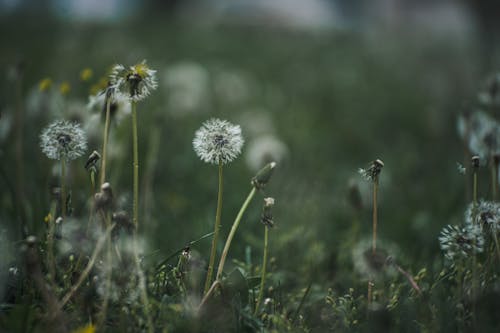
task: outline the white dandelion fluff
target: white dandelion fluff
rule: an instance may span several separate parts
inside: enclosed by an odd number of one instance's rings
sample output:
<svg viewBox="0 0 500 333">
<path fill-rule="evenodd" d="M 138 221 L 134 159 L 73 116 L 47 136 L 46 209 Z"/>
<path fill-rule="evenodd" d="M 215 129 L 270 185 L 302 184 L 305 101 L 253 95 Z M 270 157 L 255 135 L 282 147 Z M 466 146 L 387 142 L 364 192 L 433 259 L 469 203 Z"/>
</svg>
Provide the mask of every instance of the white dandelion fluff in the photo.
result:
<svg viewBox="0 0 500 333">
<path fill-rule="evenodd" d="M 234 160 L 241 152 L 244 141 L 241 131 L 241 127 L 238 125 L 234 125 L 227 121 L 218 119 L 211 119 L 203 123 L 202 127 L 196 131 L 193 141 L 194 150 L 199 158 L 206 163 L 219 164 L 226 164 Z"/>
<path fill-rule="evenodd" d="M 120 93 L 122 93 L 129 97 L 132 101 L 137 102 L 142 100 L 149 96 L 151 92 L 158 87 L 156 76 L 156 70 L 151 69 L 146 63 L 145 61 L 127 68 L 120 64 L 115 65 L 111 70 L 110 79 L 110 84 Z"/>
<path fill-rule="evenodd" d="M 465 212 L 465 222 L 466 226 L 473 225 L 477 225 L 482 228 L 486 228 L 492 231 L 496 231 L 500 230 L 500 204 L 493 202 L 481 200 L 478 204 L 471 203 L 467 208 Z"/>
<path fill-rule="evenodd" d="M 48 158 L 58 160 L 62 158 L 66 160 L 73 160 L 83 155 L 87 149 L 87 138 L 85 132 L 83 131 L 78 123 L 74 123 L 63 120 L 59 120 L 52 123 L 43 130 L 40 136 L 40 146 L 43 152 Z"/>
<path fill-rule="evenodd" d="M 377 180 L 380 173 L 384 165 L 383 161 L 379 159 L 375 159 L 377 160 L 372 161 L 369 167 L 365 169 L 364 168 L 360 168 L 359 167 L 358 172 L 365 180 L 375 182 L 373 181 Z"/>
<path fill-rule="evenodd" d="M 456 259 L 464 259 L 473 253 L 483 253 L 484 239 L 481 226 L 469 224 L 464 228 L 454 225 L 448 225 L 444 227 L 438 239 L 440 243 L 441 250 L 443 251 L 446 258 L 452 261 Z"/>
</svg>

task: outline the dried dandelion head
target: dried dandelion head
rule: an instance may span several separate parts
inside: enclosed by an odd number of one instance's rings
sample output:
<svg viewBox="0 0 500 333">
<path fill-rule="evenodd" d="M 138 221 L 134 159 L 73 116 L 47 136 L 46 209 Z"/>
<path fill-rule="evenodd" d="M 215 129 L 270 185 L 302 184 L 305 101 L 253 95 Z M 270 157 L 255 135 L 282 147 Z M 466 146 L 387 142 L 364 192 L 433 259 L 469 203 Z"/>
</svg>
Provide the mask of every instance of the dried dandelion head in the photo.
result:
<svg viewBox="0 0 500 333">
<path fill-rule="evenodd" d="M 193 143 L 194 151 L 203 162 L 215 164 L 227 164 L 234 160 L 241 152 L 244 141 L 241 133 L 241 129 L 239 125 L 234 125 L 227 121 L 218 119 L 211 119 L 203 123 L 202 127 L 196 131 Z"/>
<path fill-rule="evenodd" d="M 358 171 L 361 176 L 367 180 L 373 182 L 377 180 L 384 165 L 383 161 L 379 159 L 377 159 L 372 162 L 371 163 L 369 167 L 365 169 L 361 168 Z"/>
<path fill-rule="evenodd" d="M 470 203 L 466 210 L 464 218 L 466 226 L 472 225 L 476 225 L 484 229 L 495 231 L 500 230 L 500 204 L 493 202 L 481 200 L 478 204 Z"/>
<path fill-rule="evenodd" d="M 127 68 L 120 64 L 115 65 L 111 70 L 110 79 L 110 84 L 120 92 L 124 94 L 135 102 L 141 101 L 150 95 L 151 91 L 155 90 L 158 86 L 156 76 L 156 70 L 151 69 L 146 63 L 146 60 L 140 63 Z"/>
<path fill-rule="evenodd" d="M 58 160 L 64 159 L 68 161 L 73 160 L 83 155 L 87 149 L 87 138 L 85 132 L 83 131 L 78 123 L 74 123 L 62 120 L 60 120 L 52 123 L 43 130 L 40 136 L 40 146 L 43 152 L 48 158 Z"/>
</svg>

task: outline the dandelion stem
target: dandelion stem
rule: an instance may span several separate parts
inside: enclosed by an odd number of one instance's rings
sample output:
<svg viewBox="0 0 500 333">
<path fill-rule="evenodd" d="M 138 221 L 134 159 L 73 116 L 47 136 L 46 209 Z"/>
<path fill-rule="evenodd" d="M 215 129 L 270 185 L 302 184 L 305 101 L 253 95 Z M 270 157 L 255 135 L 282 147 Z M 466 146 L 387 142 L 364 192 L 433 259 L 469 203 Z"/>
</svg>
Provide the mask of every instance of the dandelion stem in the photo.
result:
<svg viewBox="0 0 500 333">
<path fill-rule="evenodd" d="M 97 327 L 102 327 L 103 324 L 106 318 L 109 300 L 109 295 L 111 286 L 112 270 L 112 252 L 111 241 L 106 237 L 106 247 L 107 245 L 106 254 L 106 275 L 104 295 L 103 298 Z M 105 213 L 105 223 L 107 228 L 109 229 L 111 225 L 111 214 L 109 211 Z"/>
<path fill-rule="evenodd" d="M 473 175 L 473 201 L 474 205 L 477 205 L 478 197 L 478 181 L 477 168 L 474 168 Z"/>
<path fill-rule="evenodd" d="M 65 187 L 66 169 L 66 161 L 64 157 L 62 157 L 61 160 L 61 183 L 60 187 L 61 211 L 61 215 L 63 219 L 66 217 L 66 191 Z"/>
<path fill-rule="evenodd" d="M 498 239 L 496 230 L 492 230 L 494 231 L 492 232 L 495 243 L 496 250 L 499 261 L 500 259 L 500 247 Z"/>
<path fill-rule="evenodd" d="M 233 238 L 235 234 L 244 213 L 248 207 L 256 192 L 256 187 L 252 187 L 252 189 L 243 204 L 233 224 L 229 235 L 226 241 L 221 257 L 218 268 L 216 279 L 218 280 L 221 278 L 224 267 L 225 261 Z"/>
<path fill-rule="evenodd" d="M 49 216 L 49 228 L 47 236 L 47 263 L 49 267 L 49 271 L 50 279 L 53 283 L 55 280 L 55 272 L 56 272 L 54 252 L 53 248 L 54 246 L 55 219 L 55 215 L 56 211 L 55 206 L 55 202 L 53 202 Z"/>
<path fill-rule="evenodd" d="M 100 185 L 101 185 L 105 182 L 106 178 L 106 170 L 107 152 L 107 148 L 109 132 L 110 120 L 111 98 L 107 96 L 106 101 L 106 111 L 105 122 L 103 138 L 102 157 L 101 163 L 100 180 Z"/>
<path fill-rule="evenodd" d="M 102 249 L 104 245 L 107 241 L 111 232 L 115 226 L 115 224 L 113 224 L 106 229 L 106 233 L 99 239 L 97 243 L 93 253 L 87 265 L 80 276 L 77 282 L 72 286 L 70 290 L 62 299 L 60 305 L 61 309 L 72 297 L 90 273 L 94 265 L 96 260 Z"/>
<path fill-rule="evenodd" d="M 204 294 L 207 293 L 211 285 L 216 253 L 218 236 L 220 230 L 221 224 L 222 194 L 223 196 L 223 166 L 222 162 L 219 162 L 218 171 L 219 169 L 218 195 L 217 204 L 216 217 L 214 229 L 214 233 L 211 246 L 211 250 L 208 269 L 205 284 L 204 290 Z"/>
<path fill-rule="evenodd" d="M 146 282 L 146 278 L 140 266 L 140 262 L 138 252 L 137 239 L 138 238 L 134 237 L 134 252 L 136 267 L 139 278 L 139 287 L 141 295 L 141 300 L 143 304 L 143 310 L 146 317 L 147 325 L 149 333 L 154 333 L 154 328 L 152 318 L 149 311 L 149 301 L 147 293 Z"/>
<path fill-rule="evenodd" d="M 491 172 L 492 182 L 492 200 L 495 201 L 497 200 L 498 184 L 498 180 L 497 175 L 498 173 L 499 159 L 497 156 L 493 156 L 492 159 L 492 164 L 491 168 L 492 168 Z"/>
<path fill-rule="evenodd" d="M 133 142 L 133 222 L 136 233 L 138 229 L 138 211 L 139 181 L 139 177 L 138 170 L 139 172 L 138 149 L 138 145 L 137 122 L 137 115 L 136 102 L 132 101 L 131 103 L 132 115 L 132 120 Z"/>
<path fill-rule="evenodd" d="M 373 229 L 372 248 L 372 252 L 375 256 L 376 251 L 377 233 L 377 224 L 378 220 L 377 213 L 377 202 L 378 182 L 378 177 L 376 177 L 373 182 L 373 217 L 372 215 L 373 223 Z"/>
<path fill-rule="evenodd" d="M 265 226 L 264 244 L 264 248 L 263 261 L 261 271 L 261 280 L 259 292 L 258 296 L 254 313 L 254 317 L 258 314 L 264 291 L 265 282 L 266 276 L 266 270 L 268 254 L 268 235 L 269 227 Z"/>
</svg>

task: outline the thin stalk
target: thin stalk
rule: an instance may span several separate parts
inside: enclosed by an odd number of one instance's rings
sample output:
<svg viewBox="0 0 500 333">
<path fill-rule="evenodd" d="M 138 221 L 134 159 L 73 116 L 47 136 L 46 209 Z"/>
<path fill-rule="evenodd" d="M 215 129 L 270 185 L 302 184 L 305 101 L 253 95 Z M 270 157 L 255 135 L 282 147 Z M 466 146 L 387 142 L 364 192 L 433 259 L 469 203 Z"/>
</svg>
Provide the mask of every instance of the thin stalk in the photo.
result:
<svg viewBox="0 0 500 333">
<path fill-rule="evenodd" d="M 376 251 L 377 233 L 377 224 L 378 220 L 377 213 L 377 202 L 378 182 L 378 177 L 374 179 L 373 184 L 373 217 L 372 215 L 373 223 L 373 229 L 372 248 L 372 252 L 375 256 Z"/>
<path fill-rule="evenodd" d="M 219 162 L 218 174 L 219 178 L 218 187 L 218 196 L 217 203 L 216 218 L 214 228 L 214 233 L 212 241 L 211 248 L 209 263 L 204 289 L 204 294 L 206 294 L 210 288 L 212 281 L 212 277 L 214 268 L 217 246 L 218 235 L 220 230 L 221 224 L 221 218 L 223 187 L 223 169 L 222 164 L 223 163 Z"/>
<path fill-rule="evenodd" d="M 497 235 L 497 233 L 495 230 L 492 232 L 495 243 L 495 246 L 498 258 L 500 261 L 500 247 Z"/>
<path fill-rule="evenodd" d="M 264 246 L 263 261 L 262 265 L 261 274 L 261 280 L 259 292 L 258 296 L 254 313 L 254 317 L 258 314 L 260 305 L 261 303 L 264 292 L 265 281 L 266 277 L 266 271 L 268 252 L 268 235 L 269 227 L 265 225 Z"/>
<path fill-rule="evenodd" d="M 225 262 L 232 240 L 234 236 L 244 213 L 248 207 L 256 192 L 256 188 L 252 186 L 252 189 L 243 204 L 233 224 L 223 250 L 219 264 L 217 273 L 216 278 L 218 280 L 221 278 L 224 267 Z"/>
<path fill-rule="evenodd" d="M 56 264 L 55 266 L 54 248 L 53 250 L 54 244 L 55 221 L 56 208 L 55 210 L 55 203 L 53 203 L 50 212 L 50 217 L 48 222 L 49 224 L 49 228 L 47 236 L 47 259 L 48 269 L 51 281 L 54 282 L 55 280 Z"/>
<path fill-rule="evenodd" d="M 136 233 L 138 229 L 138 214 L 139 178 L 138 144 L 137 123 L 137 113 L 136 102 L 132 101 L 131 103 L 132 113 L 133 151 L 133 222 Z"/>
<path fill-rule="evenodd" d="M 105 321 L 109 302 L 109 294 L 111 286 L 112 272 L 112 246 L 110 239 L 106 239 L 106 264 L 107 268 L 106 273 L 105 287 L 104 294 L 101 306 L 98 323 L 97 327 L 101 328 Z M 110 228 L 111 224 L 111 214 L 109 211 L 105 213 L 105 220 L 106 228 Z"/>
<path fill-rule="evenodd" d="M 23 204 L 24 202 L 24 179 L 26 176 L 24 172 L 23 143 L 24 116 L 22 92 L 22 75 L 19 71 L 16 82 L 16 103 L 17 109 L 15 113 L 14 124 L 15 122 L 15 134 L 16 140 L 15 140 L 16 182 L 15 196 L 16 208 L 20 222 L 21 236 L 26 239 L 26 212 Z"/>
<path fill-rule="evenodd" d="M 111 232 L 115 226 L 115 223 L 107 228 L 106 233 L 98 241 L 95 248 L 93 253 L 86 267 L 83 271 L 78 280 L 71 288 L 69 292 L 63 297 L 59 307 L 63 308 L 65 304 L 69 301 L 90 273 L 94 265 L 96 260 L 102 249 L 104 245 L 108 240 L 109 236 Z"/>
<path fill-rule="evenodd" d="M 476 206 L 478 199 L 478 177 L 477 170 L 478 169 L 474 168 L 473 175 L 473 202 Z"/>
<path fill-rule="evenodd" d="M 61 186 L 60 190 L 61 202 L 61 215 L 63 219 L 66 217 L 66 191 L 65 187 L 66 169 L 66 161 L 64 157 L 62 157 L 61 160 Z"/>
<path fill-rule="evenodd" d="M 106 101 L 106 111 L 105 122 L 103 138 L 102 157 L 101 163 L 100 180 L 100 185 L 101 185 L 105 182 L 106 178 L 106 169 L 107 153 L 107 149 L 109 133 L 110 120 L 111 98 L 107 96 Z"/>
<path fill-rule="evenodd" d="M 491 176 L 492 194 L 492 200 L 495 201 L 496 201 L 497 197 L 497 171 L 495 159 L 492 156 L 491 165 Z"/>
<path fill-rule="evenodd" d="M 136 267 L 139 278 L 139 287 L 141 296 L 141 300 L 143 304 L 143 310 L 146 317 L 147 325 L 149 333 L 154 333 L 154 328 L 153 323 L 151 315 L 149 311 L 149 301 L 147 293 L 146 282 L 146 278 L 140 266 L 140 262 L 138 254 L 137 245 L 137 240 L 134 236 L 134 251 Z"/>
</svg>

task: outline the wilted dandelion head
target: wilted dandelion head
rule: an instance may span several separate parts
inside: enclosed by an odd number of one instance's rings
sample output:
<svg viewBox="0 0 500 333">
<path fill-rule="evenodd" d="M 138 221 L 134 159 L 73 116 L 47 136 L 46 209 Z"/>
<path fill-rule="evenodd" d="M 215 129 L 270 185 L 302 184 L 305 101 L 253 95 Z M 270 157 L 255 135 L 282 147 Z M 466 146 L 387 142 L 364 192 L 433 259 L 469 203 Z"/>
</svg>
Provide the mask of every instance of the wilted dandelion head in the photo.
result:
<svg viewBox="0 0 500 333">
<path fill-rule="evenodd" d="M 78 123 L 74 123 L 62 120 L 60 120 L 52 123 L 43 130 L 40 136 L 40 145 L 43 152 L 48 158 L 59 160 L 63 158 L 66 160 L 73 160 L 83 155 L 87 149 L 87 138 L 85 132 L 83 131 Z"/>
<path fill-rule="evenodd" d="M 464 228 L 454 225 L 448 225 L 443 228 L 439 237 L 440 246 L 446 258 L 452 261 L 459 259 L 464 259 L 474 253 L 480 253 L 483 251 L 484 239 L 481 226 L 470 224 Z"/>
<path fill-rule="evenodd" d="M 239 125 L 234 125 L 227 121 L 218 119 L 211 119 L 203 123 L 202 127 L 196 131 L 193 141 L 193 146 L 196 153 L 201 160 L 207 163 L 218 164 L 226 164 L 234 160 L 241 152 L 244 141 L 241 133 L 241 129 Z"/>
<path fill-rule="evenodd" d="M 471 203 L 467 208 L 465 212 L 465 222 L 466 226 L 472 225 L 476 225 L 482 228 L 486 228 L 493 231 L 500 230 L 500 204 L 495 202 L 485 201 L 481 200 L 478 204 Z"/>
<path fill-rule="evenodd" d="M 373 181 L 377 180 L 380 173 L 384 165 L 383 161 L 379 159 L 377 159 L 372 162 L 371 163 L 369 167 L 365 169 L 362 168 L 358 169 L 359 174 L 364 178 L 369 181 Z"/>
<path fill-rule="evenodd" d="M 111 71 L 110 78 L 110 84 L 119 91 L 127 95 L 132 101 L 137 102 L 142 100 L 149 96 L 152 90 L 155 90 L 158 86 L 156 76 L 156 70 L 151 69 L 146 63 L 146 60 L 140 63 L 127 68 L 120 64 L 114 65 Z"/>
</svg>

